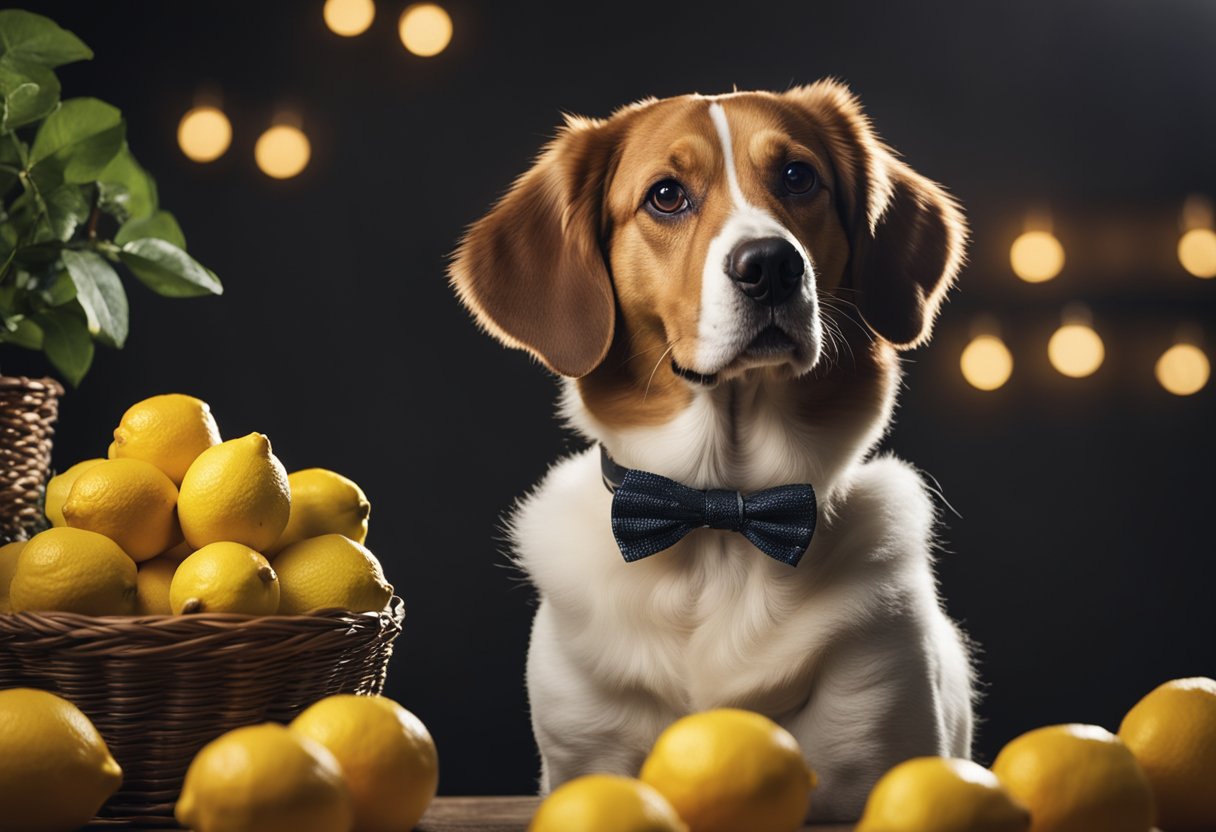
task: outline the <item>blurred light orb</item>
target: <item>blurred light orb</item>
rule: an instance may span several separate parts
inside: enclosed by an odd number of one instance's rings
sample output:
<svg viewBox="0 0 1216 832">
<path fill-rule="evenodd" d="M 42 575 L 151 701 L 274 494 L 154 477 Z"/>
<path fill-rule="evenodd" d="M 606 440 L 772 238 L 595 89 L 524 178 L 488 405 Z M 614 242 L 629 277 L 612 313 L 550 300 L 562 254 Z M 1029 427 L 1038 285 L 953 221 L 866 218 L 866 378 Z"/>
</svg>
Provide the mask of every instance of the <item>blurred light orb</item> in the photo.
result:
<svg viewBox="0 0 1216 832">
<path fill-rule="evenodd" d="M 433 3 L 419 3 L 407 7 L 400 18 L 399 34 L 405 48 L 413 54 L 424 57 L 429 57 L 439 54 L 448 46 L 452 37 L 453 29 L 451 18 L 443 8 Z"/>
<path fill-rule="evenodd" d="M 1013 270 L 1018 277 L 1027 282 L 1034 283 L 1044 282 L 1057 276 L 1063 268 L 1065 260 L 1064 249 L 1060 242 L 1048 231 L 1037 230 L 1024 232 L 1013 243 L 1010 250 L 1010 261 Z"/>
<path fill-rule="evenodd" d="M 1216 231 L 1206 228 L 1195 228 L 1186 232 L 1180 239 L 1178 245 L 1178 258 L 1184 268 L 1195 277 L 1206 279 L 1216 277 Z"/>
<path fill-rule="evenodd" d="M 179 123 L 177 134 L 178 144 L 184 154 L 191 160 L 202 163 L 214 161 L 223 155 L 231 145 L 232 133 L 231 125 L 225 114 L 214 106 L 200 106 L 192 109 L 185 113 Z"/>
<path fill-rule="evenodd" d="M 270 177 L 278 179 L 286 179 L 298 175 L 307 165 L 310 159 L 311 151 L 310 144 L 305 134 L 299 129 L 290 125 L 280 124 L 267 129 L 258 139 L 255 146 L 255 160 L 259 168 Z"/>
<path fill-rule="evenodd" d="M 991 391 L 999 388 L 1005 384 L 1012 373 L 1013 363 L 1011 353 L 1001 339 L 993 335 L 980 335 L 973 339 L 962 352 L 960 363 L 962 374 L 968 383 L 980 390 Z"/>
<path fill-rule="evenodd" d="M 1104 359 L 1104 344 L 1098 333 L 1085 324 L 1067 324 L 1060 327 L 1051 337 L 1048 344 L 1048 358 L 1057 371 L 1066 376 L 1074 378 L 1082 378 L 1092 374 L 1100 367 Z"/>
<path fill-rule="evenodd" d="M 345 37 L 352 37 L 363 33 L 370 27 L 375 15 L 375 6 L 373 0 L 326 0 L 323 10 L 324 21 L 329 29 L 336 34 Z"/>
<path fill-rule="evenodd" d="M 1210 376 L 1210 365 L 1207 357 L 1202 350 L 1191 344 L 1175 344 L 1157 360 L 1155 371 L 1157 378 L 1163 388 L 1174 395 L 1187 396 L 1196 393 L 1206 385 Z"/>
</svg>

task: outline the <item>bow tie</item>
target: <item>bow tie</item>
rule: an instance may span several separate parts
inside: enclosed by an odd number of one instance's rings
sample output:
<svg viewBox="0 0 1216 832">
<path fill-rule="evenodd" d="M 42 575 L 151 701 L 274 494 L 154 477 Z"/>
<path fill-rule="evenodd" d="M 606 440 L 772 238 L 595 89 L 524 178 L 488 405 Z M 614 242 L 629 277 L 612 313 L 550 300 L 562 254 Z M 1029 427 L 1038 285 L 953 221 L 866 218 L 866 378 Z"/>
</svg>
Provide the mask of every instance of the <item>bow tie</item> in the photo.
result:
<svg viewBox="0 0 1216 832">
<path fill-rule="evenodd" d="M 601 444 L 601 467 L 605 485 L 612 493 L 611 526 L 625 561 L 633 562 L 673 546 L 694 528 L 714 528 L 739 532 L 764 553 L 785 564 L 796 566 L 808 547 L 816 526 L 816 495 L 810 484 L 790 484 L 762 490 L 746 496 L 737 491 L 717 489 L 698 490 L 651 472 L 625 468 L 614 461 Z"/>
</svg>

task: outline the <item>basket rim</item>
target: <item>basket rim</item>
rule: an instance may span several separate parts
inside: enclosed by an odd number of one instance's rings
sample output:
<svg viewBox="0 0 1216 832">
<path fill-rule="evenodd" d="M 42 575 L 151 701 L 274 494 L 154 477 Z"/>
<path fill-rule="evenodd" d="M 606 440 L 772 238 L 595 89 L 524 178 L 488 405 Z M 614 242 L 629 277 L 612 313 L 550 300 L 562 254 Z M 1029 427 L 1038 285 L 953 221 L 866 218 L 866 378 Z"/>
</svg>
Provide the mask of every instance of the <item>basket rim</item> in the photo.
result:
<svg viewBox="0 0 1216 832">
<path fill-rule="evenodd" d="M 57 379 L 48 376 L 39 378 L 35 378 L 24 376 L 12 376 L 0 373 L 0 388 L 10 388 L 23 387 L 38 390 L 48 390 L 59 396 L 63 396 L 65 391 L 62 385 Z"/>
</svg>

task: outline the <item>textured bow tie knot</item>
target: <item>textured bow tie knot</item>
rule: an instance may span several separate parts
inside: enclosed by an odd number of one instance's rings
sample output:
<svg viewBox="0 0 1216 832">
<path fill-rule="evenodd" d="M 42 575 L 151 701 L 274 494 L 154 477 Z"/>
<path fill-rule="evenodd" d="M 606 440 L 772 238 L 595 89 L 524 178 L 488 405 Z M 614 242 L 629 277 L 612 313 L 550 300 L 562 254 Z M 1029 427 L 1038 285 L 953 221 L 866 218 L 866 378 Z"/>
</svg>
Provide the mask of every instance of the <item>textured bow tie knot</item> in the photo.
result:
<svg viewBox="0 0 1216 832">
<path fill-rule="evenodd" d="M 739 491 L 712 489 L 704 492 L 704 505 L 703 514 L 706 527 L 725 530 L 738 531 L 742 528 L 745 519 L 743 498 Z"/>
</svg>

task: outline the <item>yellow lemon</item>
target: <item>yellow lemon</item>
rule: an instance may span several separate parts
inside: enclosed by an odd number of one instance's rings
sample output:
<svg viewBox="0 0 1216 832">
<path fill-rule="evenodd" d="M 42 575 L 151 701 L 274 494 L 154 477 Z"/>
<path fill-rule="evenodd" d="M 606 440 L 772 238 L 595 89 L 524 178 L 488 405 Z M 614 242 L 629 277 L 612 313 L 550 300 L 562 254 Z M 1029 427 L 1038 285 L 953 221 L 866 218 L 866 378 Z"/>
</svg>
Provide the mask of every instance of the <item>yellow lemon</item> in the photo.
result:
<svg viewBox="0 0 1216 832">
<path fill-rule="evenodd" d="M 290 510 L 290 494 L 286 471 L 280 461 L 273 455 L 268 437 L 258 433 L 252 433 L 244 437 L 221 443 L 202 452 L 190 467 L 182 483 L 178 509 L 182 530 L 189 544 L 198 550 L 213 542 L 230 541 L 242 543 L 262 553 L 276 542 L 286 526 Z"/>
<path fill-rule="evenodd" d="M 111 460 L 117 458 L 117 447 L 115 442 L 111 442 L 107 448 L 107 453 L 106 458 Z"/>
<path fill-rule="evenodd" d="M 330 533 L 337 533 L 363 544 L 366 538 L 371 505 L 363 492 L 356 483 L 330 470 L 313 468 L 291 473 L 288 478 L 291 496 L 291 508 L 287 527 L 269 554 L 273 554 L 298 541 Z"/>
<path fill-rule="evenodd" d="M 1028 732 L 1010 742 L 998 755 L 992 770 L 1012 797 L 1030 810 L 1032 818 L 1031 832 L 1147 832 L 1152 827 L 1153 799 L 1148 781 L 1132 754 L 1113 734 L 1098 726 L 1069 724 L 1045 727 Z"/>
<path fill-rule="evenodd" d="M 289 726 L 291 730 L 324 745 L 336 758 L 350 791 L 358 832 L 396 832 L 413 829 L 435 795 L 438 781 L 438 763 L 435 745 L 427 729 L 416 716 L 391 699 L 375 696 L 335 695 L 319 701 L 300 714 Z"/>
<path fill-rule="evenodd" d="M 280 583 L 275 571 L 264 557 L 243 544 L 228 542 L 220 542 L 201 547 L 178 565 L 172 579 L 169 592 L 172 614 L 213 613 L 236 613 L 254 615 L 274 615 L 280 607 Z"/>
<path fill-rule="evenodd" d="M 393 588 L 386 580 L 378 559 L 363 545 L 337 534 L 328 534 L 295 543 L 278 554 L 274 561 L 282 583 L 281 614 L 300 614 L 320 609 L 334 608 L 358 612 L 382 610 L 392 596 Z"/>
<path fill-rule="evenodd" d="M 195 551 L 188 541 L 183 540 L 161 554 L 157 559 L 164 559 L 178 564 Z"/>
<path fill-rule="evenodd" d="M 12 612 L 9 596 L 11 583 L 16 566 L 19 553 L 24 547 L 27 541 L 14 541 L 0 547 L 0 614 Z"/>
<path fill-rule="evenodd" d="M 178 563 L 161 556 L 139 565 L 137 576 L 137 615 L 167 615 L 172 614 L 170 599 L 170 588 Z"/>
<path fill-rule="evenodd" d="M 70 832 L 90 821 L 100 807 L 122 784 L 122 770 L 110 753 L 104 741 L 88 717 L 68 701 L 48 692 L 23 688 L 0 690 L 0 829 L 24 832 Z"/>
<path fill-rule="evenodd" d="M 1216 679 L 1197 677 L 1166 682 L 1147 695 L 1128 712 L 1119 730 L 1119 736 L 1136 758 L 1147 775 L 1156 799 L 1157 825 L 1165 832 L 1196 832 L 1216 830 Z"/>
<path fill-rule="evenodd" d="M 189 766 L 174 814 L 180 824 L 198 832 L 351 832 L 353 817 L 349 794 L 336 760 L 326 748 L 277 724 L 268 723 L 232 730 L 202 748 Z"/>
<path fill-rule="evenodd" d="M 177 543 L 180 533 L 176 516 L 177 489 L 166 475 L 150 463 L 133 459 L 116 459 L 105 461 L 86 470 L 77 477 L 63 506 L 63 514 L 69 526 L 103 534 L 113 540 L 135 561 L 148 560 Z"/>
<path fill-rule="evenodd" d="M 1029 830 L 1031 821 L 1029 812 L 1010 798 L 992 772 L 975 763 L 965 760 L 922 756 L 899 764 L 885 774 L 872 790 L 856 832 L 1022 832 Z"/>
<path fill-rule="evenodd" d="M 611 775 L 588 775 L 569 781 L 551 793 L 539 807 L 528 828 L 528 832 L 687 832 L 688 828 L 665 797 L 652 787 L 636 779 Z"/>
<path fill-rule="evenodd" d="M 220 434 L 208 404 L 196 398 L 180 394 L 156 395 L 137 403 L 126 411 L 114 433 L 114 457 L 138 459 L 151 463 L 162 470 L 176 485 L 180 485 L 189 467 L 199 454 L 220 442 Z"/>
<path fill-rule="evenodd" d="M 28 541 L 20 553 L 11 586 L 10 601 L 13 611 L 62 611 L 97 616 L 134 614 L 136 601 L 136 564 L 112 540 L 98 533 L 74 528 L 58 528 L 44 531 Z"/>
<path fill-rule="evenodd" d="M 673 723 L 660 735 L 641 769 L 640 779 L 656 789 L 668 799 L 693 832 L 792 832 L 802 827 L 816 780 L 792 734 L 760 714 L 736 709 L 717 709 L 687 716 Z"/>
<path fill-rule="evenodd" d="M 49 480 L 46 486 L 44 512 L 52 526 L 61 527 L 67 525 L 62 509 L 74 482 L 85 471 L 105 461 L 101 459 L 89 459 L 77 463 Z"/>
</svg>

